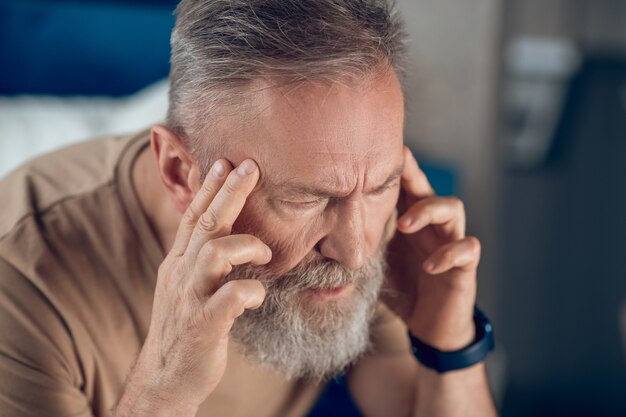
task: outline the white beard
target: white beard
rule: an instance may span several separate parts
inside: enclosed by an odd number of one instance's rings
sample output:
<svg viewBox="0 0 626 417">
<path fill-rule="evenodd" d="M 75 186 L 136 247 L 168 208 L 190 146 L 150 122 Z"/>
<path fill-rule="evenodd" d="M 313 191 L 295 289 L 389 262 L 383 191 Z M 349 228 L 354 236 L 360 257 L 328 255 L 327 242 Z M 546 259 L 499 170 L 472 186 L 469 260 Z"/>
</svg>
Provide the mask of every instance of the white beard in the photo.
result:
<svg viewBox="0 0 626 417">
<path fill-rule="evenodd" d="M 267 366 L 289 378 L 306 378 L 316 382 L 321 382 L 339 374 L 366 352 L 370 346 L 370 327 L 375 311 L 380 289 L 384 280 L 386 264 L 384 256 L 380 253 L 370 259 L 366 265 L 357 270 L 350 270 L 334 261 L 322 261 L 297 266 L 285 274 L 277 277 L 256 267 L 247 265 L 234 268 L 226 280 L 254 278 L 260 280 L 265 285 L 267 296 L 261 307 L 255 310 L 248 310 L 236 320 L 231 331 L 231 336 L 241 346 L 243 355 L 255 365 Z M 315 288 L 332 288 L 353 283 L 353 292 L 342 299 L 322 302 L 312 300 L 305 290 Z"/>
</svg>

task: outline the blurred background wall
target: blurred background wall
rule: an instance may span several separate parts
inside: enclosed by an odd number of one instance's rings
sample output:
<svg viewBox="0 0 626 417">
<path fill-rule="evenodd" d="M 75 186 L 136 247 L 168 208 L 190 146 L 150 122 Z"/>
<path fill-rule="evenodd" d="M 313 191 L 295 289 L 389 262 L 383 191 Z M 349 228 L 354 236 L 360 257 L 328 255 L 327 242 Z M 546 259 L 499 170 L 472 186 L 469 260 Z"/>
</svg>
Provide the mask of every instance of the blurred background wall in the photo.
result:
<svg viewBox="0 0 626 417">
<path fill-rule="evenodd" d="M 498 315 L 500 336 L 508 352 L 508 383 L 504 409 L 509 416 L 626 416 L 626 373 L 621 312 L 626 295 L 626 121 L 626 2 L 618 0 L 515 0 L 504 2 L 500 128 L 498 137 L 501 186 L 499 194 Z"/>
<path fill-rule="evenodd" d="M 469 231 L 483 241 L 483 259 L 480 266 L 479 303 L 495 323 L 498 350 L 488 364 L 503 417 L 532 416 L 626 416 L 626 190 L 626 0 L 397 0 L 411 38 L 407 100 L 406 140 L 440 188 L 460 194 L 466 203 Z M 102 133 L 131 131 L 162 119 L 166 107 L 168 38 L 175 0 L 0 0 L 0 175 L 33 154 Z"/>
</svg>

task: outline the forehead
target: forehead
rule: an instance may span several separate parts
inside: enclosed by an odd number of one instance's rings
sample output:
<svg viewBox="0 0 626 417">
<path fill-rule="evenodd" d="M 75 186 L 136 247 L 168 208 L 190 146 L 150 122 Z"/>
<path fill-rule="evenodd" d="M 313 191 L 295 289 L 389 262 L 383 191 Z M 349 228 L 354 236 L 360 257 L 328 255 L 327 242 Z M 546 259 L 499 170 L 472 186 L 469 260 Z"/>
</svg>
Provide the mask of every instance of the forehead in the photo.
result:
<svg viewBox="0 0 626 417">
<path fill-rule="evenodd" d="M 296 179 L 299 183 L 324 185 L 337 189 L 355 188 L 357 182 L 382 182 L 402 161 L 402 141 L 404 106 L 400 85 L 394 73 L 390 72 L 358 85 L 338 84 L 326 85 L 303 83 L 275 88 L 259 88 L 249 106 L 248 119 L 236 140 L 239 153 L 235 161 L 249 157 L 254 158 L 260 164 L 262 184 L 273 186 Z"/>
</svg>

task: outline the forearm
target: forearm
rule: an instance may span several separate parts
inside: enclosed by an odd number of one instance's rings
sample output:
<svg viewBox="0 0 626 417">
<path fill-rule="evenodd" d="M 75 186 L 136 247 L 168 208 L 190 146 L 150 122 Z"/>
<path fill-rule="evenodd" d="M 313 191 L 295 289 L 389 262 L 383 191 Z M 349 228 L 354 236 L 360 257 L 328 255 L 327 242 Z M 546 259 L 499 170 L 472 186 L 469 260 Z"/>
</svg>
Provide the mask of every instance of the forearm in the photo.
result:
<svg viewBox="0 0 626 417">
<path fill-rule="evenodd" d="M 469 417 L 487 417 L 498 416 L 488 383 L 484 363 L 479 363 L 469 368 L 440 374 L 432 370 L 420 365 L 418 369 L 416 401 L 414 409 L 414 416 L 421 417 L 454 417 L 458 416 Z"/>
<path fill-rule="evenodd" d="M 194 417 L 197 411 L 197 407 L 192 407 L 179 400 L 173 395 L 168 394 L 167 391 L 159 387 L 158 378 L 150 375 L 140 358 L 131 373 L 127 381 L 120 398 L 117 404 L 111 412 L 111 417 L 169 417 L 173 416 L 180 417 Z"/>
</svg>

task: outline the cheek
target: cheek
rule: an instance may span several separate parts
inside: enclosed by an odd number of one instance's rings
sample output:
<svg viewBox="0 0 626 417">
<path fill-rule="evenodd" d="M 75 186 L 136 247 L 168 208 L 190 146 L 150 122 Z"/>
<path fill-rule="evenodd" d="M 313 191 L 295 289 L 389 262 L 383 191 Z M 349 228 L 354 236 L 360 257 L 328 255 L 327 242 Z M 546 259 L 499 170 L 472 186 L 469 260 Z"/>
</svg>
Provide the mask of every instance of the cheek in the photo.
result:
<svg viewBox="0 0 626 417">
<path fill-rule="evenodd" d="M 284 273 L 291 269 L 303 261 L 308 262 L 314 257 L 313 251 L 318 239 L 312 238 L 305 228 L 296 229 L 292 228 L 283 228 L 280 226 L 275 226 L 267 238 L 268 245 L 272 248 L 273 254 L 273 258 L 269 266 L 278 273 Z"/>
<path fill-rule="evenodd" d="M 291 269 L 308 256 L 314 256 L 312 252 L 317 242 L 321 239 L 324 222 L 322 216 L 287 216 L 279 215 L 266 204 L 255 201 L 248 201 L 232 228 L 232 234 L 250 234 L 257 237 L 271 248 L 273 253 L 272 261 L 267 266 L 278 274 L 286 272 Z"/>
</svg>

